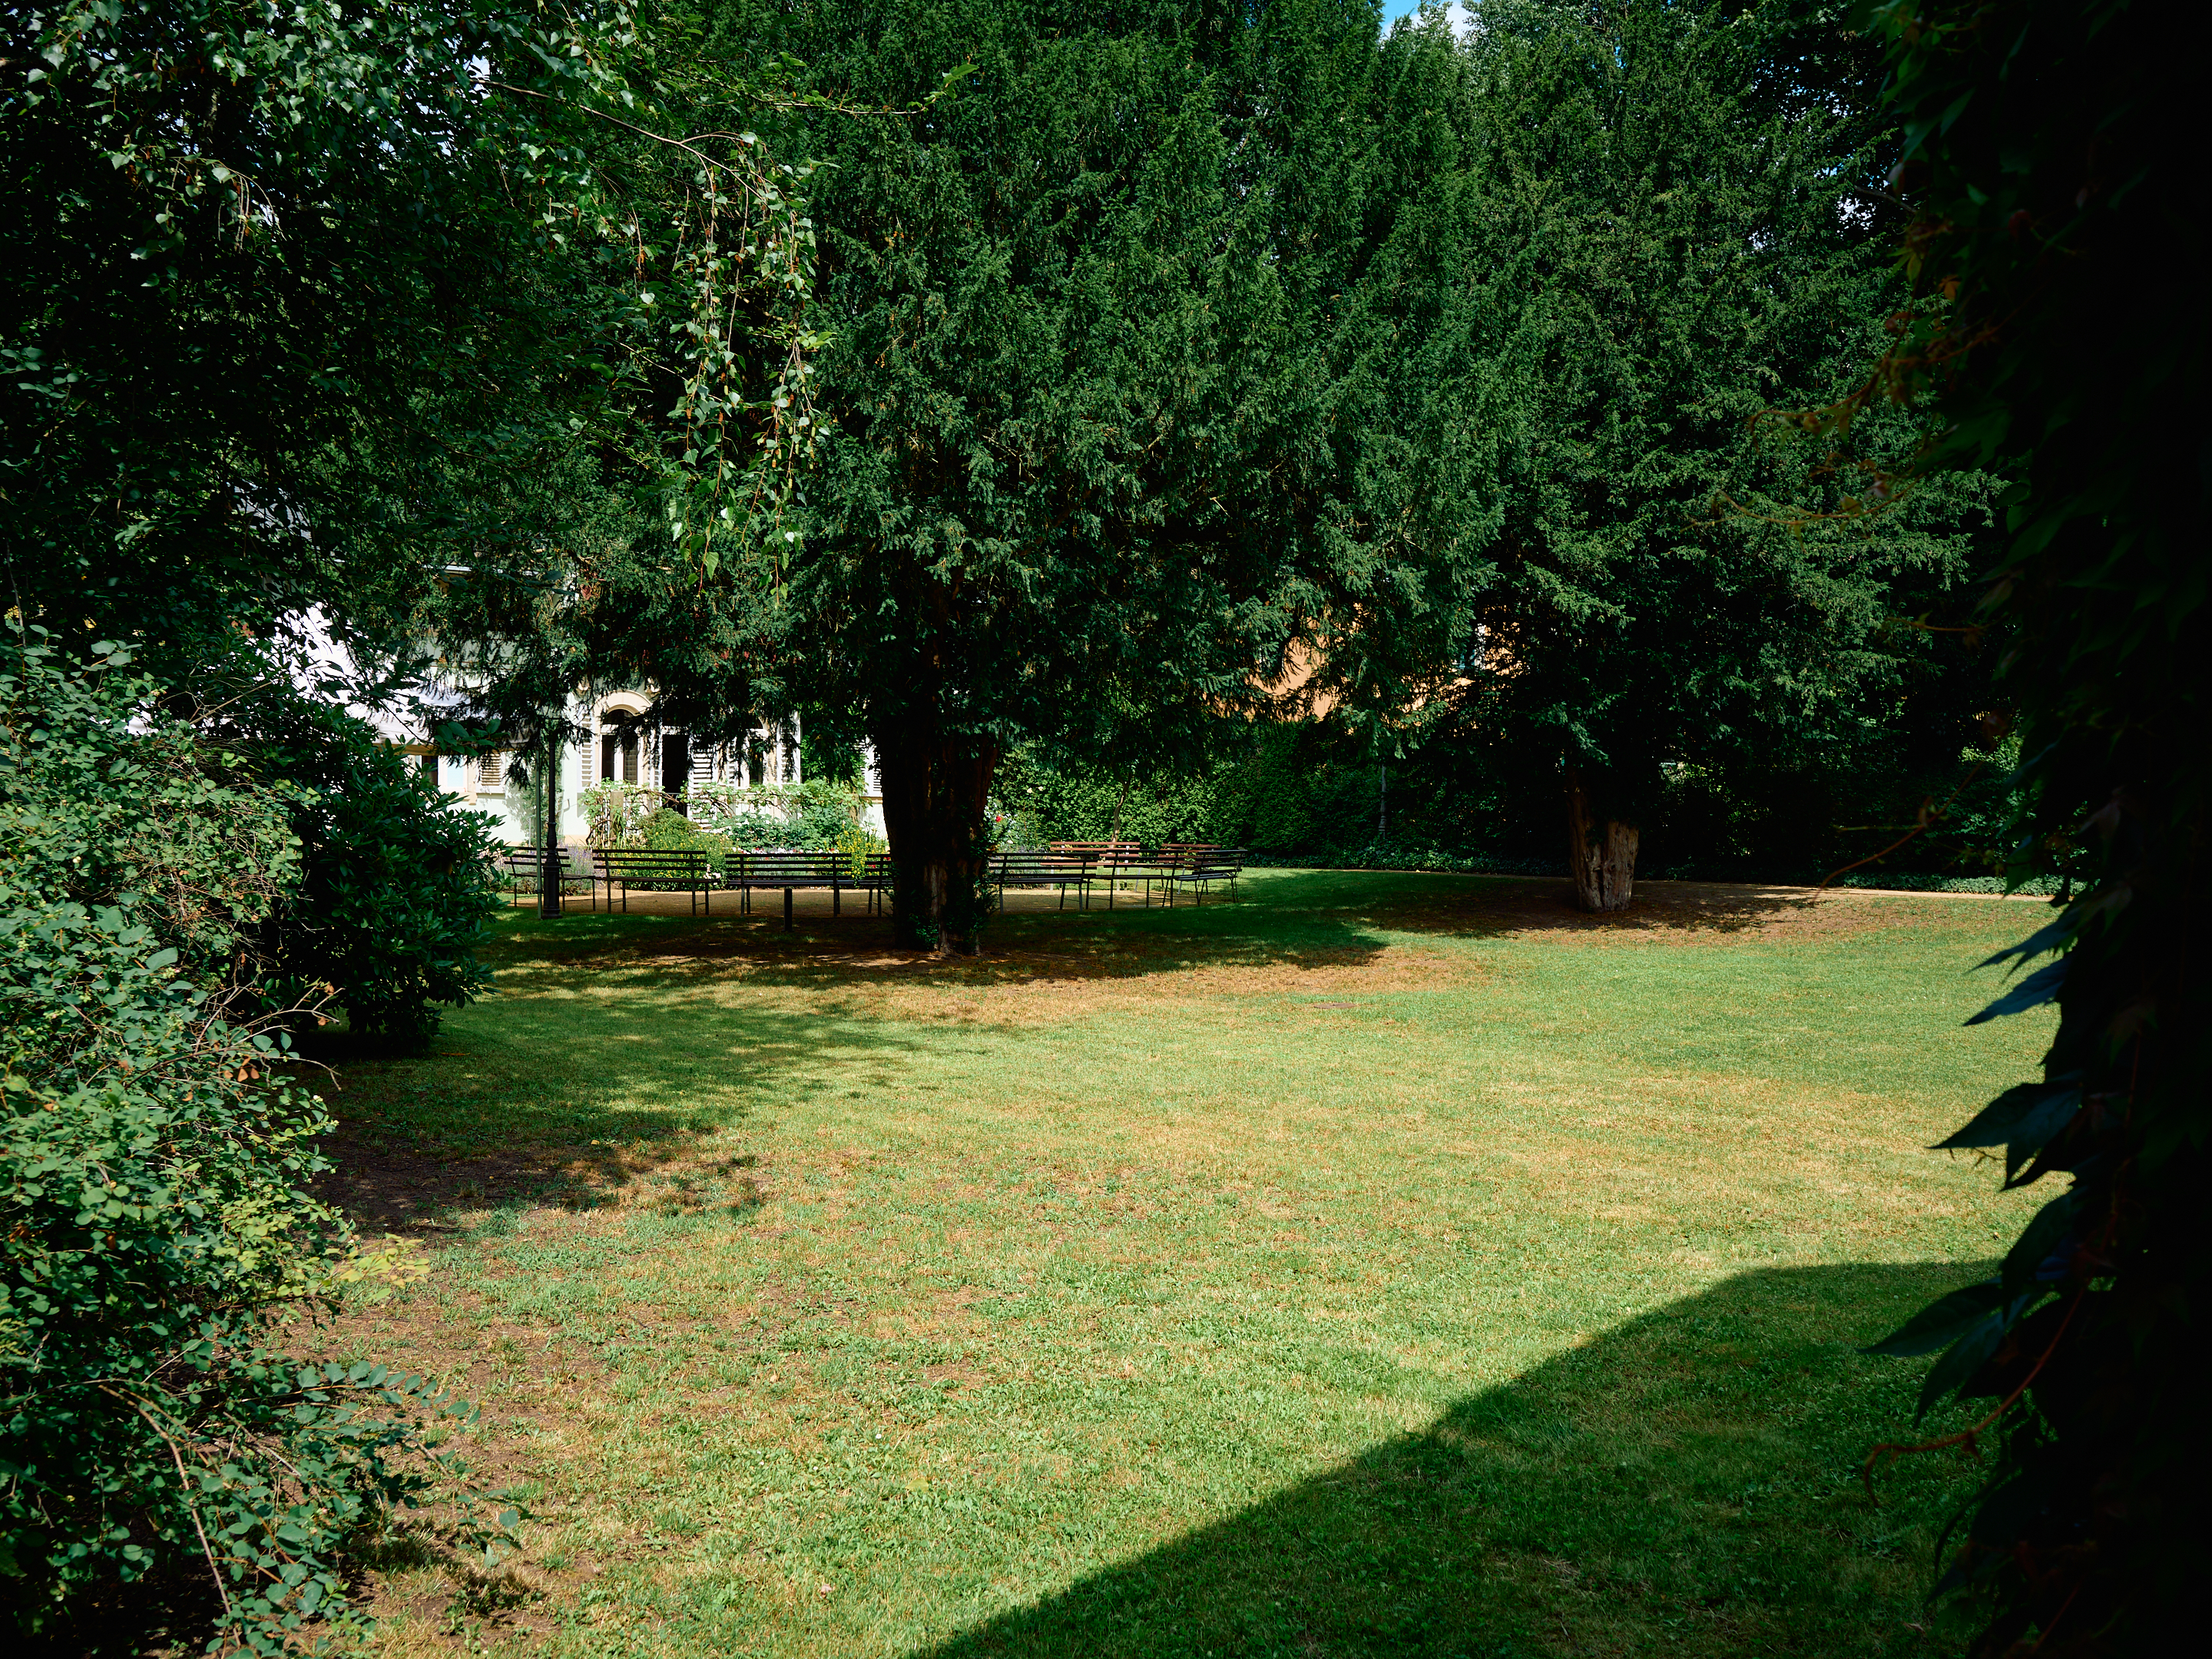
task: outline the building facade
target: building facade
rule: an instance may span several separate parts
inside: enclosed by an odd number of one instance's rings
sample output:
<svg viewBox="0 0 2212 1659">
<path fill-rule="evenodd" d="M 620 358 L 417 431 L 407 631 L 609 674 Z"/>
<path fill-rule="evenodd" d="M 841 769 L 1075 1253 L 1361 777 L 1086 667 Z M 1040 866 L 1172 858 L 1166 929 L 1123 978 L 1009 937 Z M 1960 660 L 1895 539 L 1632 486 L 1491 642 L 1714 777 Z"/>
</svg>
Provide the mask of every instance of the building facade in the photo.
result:
<svg viewBox="0 0 2212 1659">
<path fill-rule="evenodd" d="M 580 845 L 590 833 L 583 793 L 602 783 L 621 782 L 679 795 L 696 784 L 713 783 L 746 787 L 793 786 L 804 781 L 798 720 L 760 725 L 735 743 L 696 744 L 681 729 L 653 729 L 641 723 L 651 700 L 644 693 L 620 691 L 573 701 L 567 711 L 571 732 L 580 727 L 594 734 L 584 743 L 565 742 L 556 755 L 553 778 L 559 842 Z M 502 751 L 478 757 L 424 757 L 442 790 L 471 808 L 498 815 L 500 839 L 513 844 L 537 843 L 545 836 L 541 756 Z M 877 834 L 883 834 L 880 786 L 872 751 L 863 749 L 862 821 Z"/>
</svg>

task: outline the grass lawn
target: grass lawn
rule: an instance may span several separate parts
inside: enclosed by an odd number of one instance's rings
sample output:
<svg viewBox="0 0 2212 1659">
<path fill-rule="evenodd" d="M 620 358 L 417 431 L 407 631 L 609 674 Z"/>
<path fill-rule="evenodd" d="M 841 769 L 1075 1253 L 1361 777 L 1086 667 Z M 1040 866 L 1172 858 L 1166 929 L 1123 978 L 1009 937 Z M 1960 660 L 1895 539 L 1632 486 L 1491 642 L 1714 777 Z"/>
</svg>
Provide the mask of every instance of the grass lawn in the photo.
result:
<svg viewBox="0 0 2212 1659">
<path fill-rule="evenodd" d="M 2030 905 L 1951 897 L 1798 896 L 1655 885 L 1624 920 L 1575 917 L 1551 884 L 1473 878 L 1263 872 L 1233 904 L 1003 917 L 981 961 L 931 964 L 893 952 L 882 921 L 580 916 L 515 919 L 498 945 L 499 994 L 453 1018 L 428 1054 L 340 1063 L 342 1192 L 370 1224 L 422 1237 L 428 1277 L 351 1309 L 337 1346 L 446 1377 L 483 1407 L 471 1456 L 527 1495 L 525 1566 L 487 1587 L 429 1556 L 394 1559 L 376 1578 L 374 1652 L 809 1656 L 1945 1653 L 1960 1632 L 1923 1608 L 1934 1533 L 1973 1477 L 1947 1457 L 1909 1459 L 1865 1497 L 1857 1468 L 1869 1444 L 1905 1435 L 1922 1366 L 1854 1352 L 2000 1250 L 2039 1194 L 2000 1195 L 1987 1168 L 1923 1150 L 2037 1059 L 2047 1023 L 1960 1024 L 1996 987 L 1966 967 L 2040 919 Z"/>
</svg>

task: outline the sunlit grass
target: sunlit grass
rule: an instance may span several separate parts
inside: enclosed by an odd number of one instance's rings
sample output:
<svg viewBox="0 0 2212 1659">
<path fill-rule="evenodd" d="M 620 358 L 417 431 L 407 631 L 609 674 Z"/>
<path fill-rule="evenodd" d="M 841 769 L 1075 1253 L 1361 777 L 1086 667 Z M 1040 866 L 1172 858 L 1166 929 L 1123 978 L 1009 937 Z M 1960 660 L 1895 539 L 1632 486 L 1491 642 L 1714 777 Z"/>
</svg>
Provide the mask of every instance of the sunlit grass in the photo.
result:
<svg viewBox="0 0 2212 1659">
<path fill-rule="evenodd" d="M 1876 1509 L 1856 1482 L 1865 1448 L 1907 1429 L 1916 1370 L 1853 1352 L 2008 1239 L 2022 1206 L 1973 1164 L 1922 1150 L 2034 1060 L 2042 1026 L 1960 1027 L 1990 988 L 1964 969 L 2035 921 L 2032 908 L 1979 901 L 1666 893 L 1621 924 L 1588 927 L 1538 884 L 1260 872 L 1233 905 L 1004 918 L 983 962 L 928 965 L 893 954 L 882 922 L 815 918 L 787 939 L 769 919 L 518 918 L 501 946 L 500 995 L 455 1017 L 427 1056 L 342 1064 L 348 1194 L 368 1215 L 428 1234 L 431 1277 L 350 1316 L 342 1338 L 364 1352 L 439 1371 L 484 1406 L 479 1459 L 532 1495 L 528 1560 L 507 1609 L 455 1599 L 449 1572 L 428 1565 L 385 1581 L 380 1649 L 626 1654 L 1889 1652 L 1923 1648 L 1931 1531 L 1966 1476 L 1931 1458 L 1886 1474 Z"/>
</svg>

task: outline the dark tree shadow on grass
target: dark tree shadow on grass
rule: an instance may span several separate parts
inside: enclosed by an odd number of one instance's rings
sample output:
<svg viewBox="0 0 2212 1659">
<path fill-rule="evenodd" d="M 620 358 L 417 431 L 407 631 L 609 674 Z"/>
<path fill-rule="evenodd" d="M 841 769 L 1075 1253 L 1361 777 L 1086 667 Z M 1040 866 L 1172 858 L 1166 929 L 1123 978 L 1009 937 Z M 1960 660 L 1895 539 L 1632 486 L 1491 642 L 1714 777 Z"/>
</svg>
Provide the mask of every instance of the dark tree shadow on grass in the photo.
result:
<svg viewBox="0 0 2212 1659">
<path fill-rule="evenodd" d="M 979 957 L 956 959 L 896 949 L 887 920 L 866 915 L 805 915 L 787 933 L 778 915 L 725 916 L 569 915 L 551 922 L 521 917 L 503 927 L 496 959 L 549 969 L 602 972 L 647 967 L 691 978 L 712 977 L 735 964 L 772 982 L 816 989 L 889 976 L 981 985 L 1070 982 L 1217 968 L 1280 969 L 1286 973 L 1363 966 L 1380 957 L 1394 933 L 1473 939 L 1533 934 L 1634 935 L 1670 939 L 1733 933 L 1813 915 L 1820 902 L 1802 890 L 1689 884 L 1650 884 L 1626 911 L 1598 917 L 1577 910 L 1567 884 L 1540 878 L 1396 872 L 1251 872 L 1235 896 L 1168 905 L 1093 899 L 1089 908 L 1009 912 L 989 921 Z"/>
<path fill-rule="evenodd" d="M 419 1051 L 340 1054 L 327 1067 L 302 1066 L 301 1081 L 324 1093 L 340 1127 L 327 1148 L 335 1164 L 324 1192 L 372 1231 L 451 1233 L 463 1217 L 533 1201 L 592 1208 L 617 1188 L 677 1162 L 697 1163 L 696 1139 L 708 1130 L 744 1132 L 745 1114 L 724 1096 L 703 1104 L 700 1079 L 756 1085 L 785 1074 L 837 1071 L 857 1081 L 896 1070 L 924 1048 L 924 1036 L 895 1022 L 859 1016 L 825 1000 L 804 1012 L 771 1008 L 720 1010 L 709 1019 L 686 1007 L 682 985 L 657 972 L 653 988 L 597 1006 L 559 999 L 515 1000 L 490 1031 L 448 1032 Z M 740 1145 L 719 1145 L 712 1157 L 718 1183 L 742 1195 L 752 1160 Z"/>
<path fill-rule="evenodd" d="M 1802 896 L 1765 890 L 1683 888 L 1618 918 L 1590 919 L 1573 910 L 1563 883 L 1401 872 L 1255 872 L 1237 901 L 1011 914 L 993 922 L 981 957 L 951 960 L 896 951 L 883 917 L 813 915 L 787 934 L 777 914 L 704 918 L 580 912 L 548 921 L 519 914 L 501 922 L 491 957 L 516 995 L 492 1024 L 459 1027 L 411 1050 L 377 1050 L 335 1030 L 310 1036 L 303 1053 L 334 1069 L 306 1077 L 326 1092 L 345 1127 L 333 1193 L 375 1229 L 445 1231 L 455 1214 L 564 1193 L 583 1199 L 629 1180 L 665 1145 L 708 1128 L 731 1129 L 727 1091 L 713 1109 L 702 1109 L 701 1079 L 742 1084 L 780 1078 L 884 1082 L 924 1050 L 931 1036 L 886 1016 L 859 994 L 898 979 L 946 987 L 1070 986 L 1228 967 L 1279 975 L 1282 993 L 1298 995 L 1303 975 L 1368 968 L 1407 933 L 1474 939 L 1545 930 L 1666 933 L 1683 938 L 1758 925 L 1804 904 Z M 740 980 L 749 987 L 804 993 L 807 1011 L 702 1004 L 700 994 Z"/>
<path fill-rule="evenodd" d="M 1237 1515 L 927 1650 L 930 1659 L 1039 1656 L 1174 1659 L 1177 1656 L 1686 1653 L 1851 1655 L 1955 1652 L 1960 1617 L 1925 1607 L 1936 1533 L 1973 1478 L 1955 1462 L 1920 1457 L 1882 1474 L 1877 1506 L 1861 1486 L 1858 1467 L 1871 1443 L 1907 1433 L 1921 1368 L 1856 1352 L 1932 1297 L 1975 1277 L 1972 1267 L 1940 1263 L 1753 1271 L 1619 1328 L 1506 1384 L 1458 1402 L 1439 1421 Z"/>
</svg>

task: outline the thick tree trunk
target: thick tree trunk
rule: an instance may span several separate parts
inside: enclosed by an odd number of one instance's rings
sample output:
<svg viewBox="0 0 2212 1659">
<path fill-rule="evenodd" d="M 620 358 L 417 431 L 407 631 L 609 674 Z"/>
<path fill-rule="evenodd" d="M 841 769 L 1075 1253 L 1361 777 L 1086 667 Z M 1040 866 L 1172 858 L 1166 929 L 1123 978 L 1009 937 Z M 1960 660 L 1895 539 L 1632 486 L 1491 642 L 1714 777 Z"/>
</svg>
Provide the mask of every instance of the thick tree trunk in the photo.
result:
<svg viewBox="0 0 2212 1659">
<path fill-rule="evenodd" d="M 893 873 L 892 914 L 896 939 L 902 946 L 973 955 L 989 899 L 983 875 L 988 847 L 985 808 L 998 754 L 988 740 L 949 738 L 925 721 L 908 720 L 873 732 Z"/>
<path fill-rule="evenodd" d="M 1624 908 L 1632 898 L 1634 870 L 1640 836 L 1638 826 L 1617 820 L 1595 818 L 1589 789 L 1578 770 L 1570 765 L 1565 771 L 1571 871 L 1579 903 L 1587 910 L 1602 912 Z"/>
</svg>

